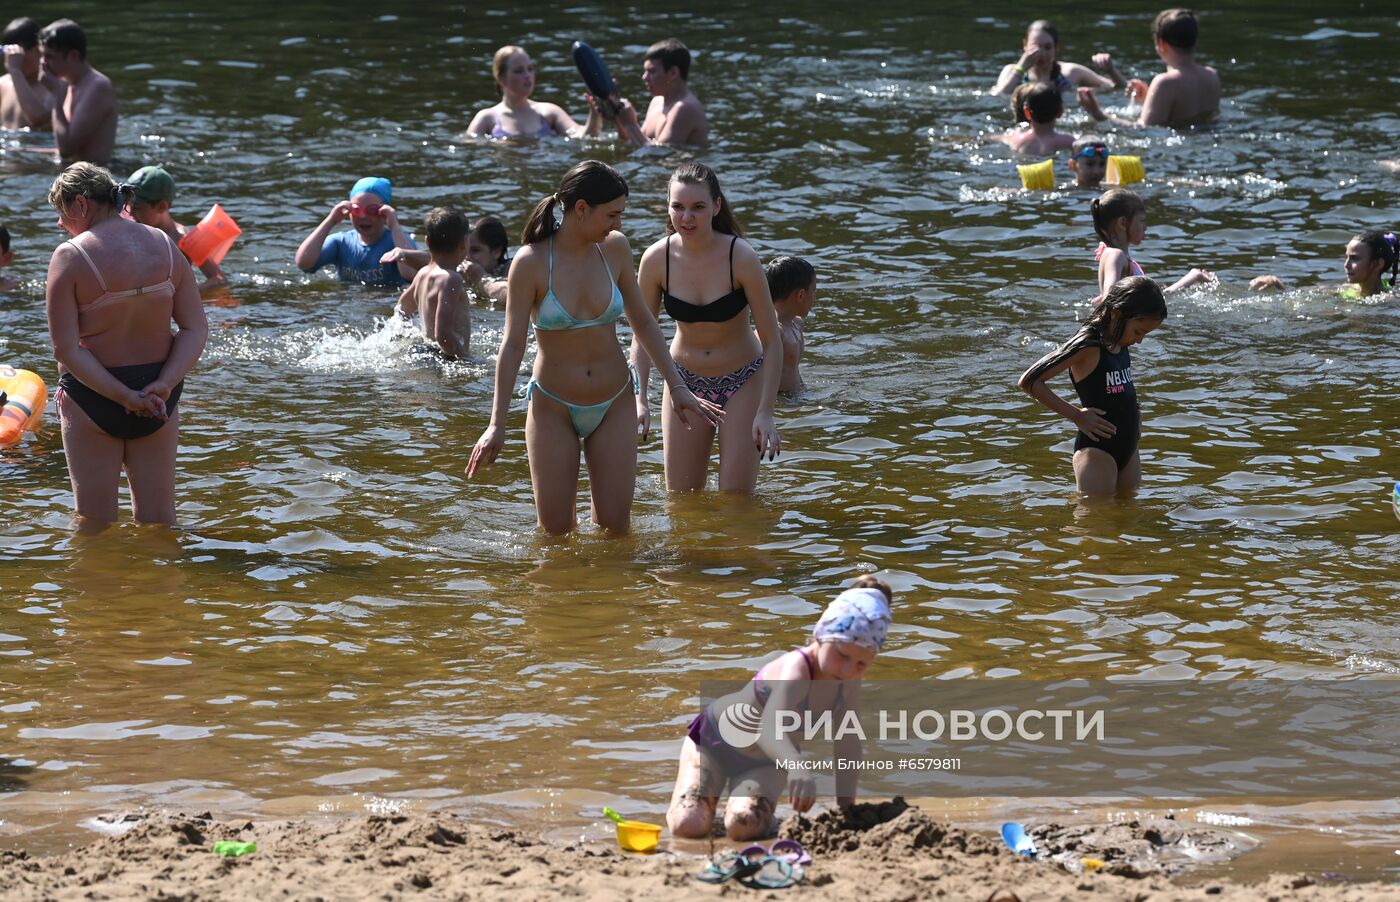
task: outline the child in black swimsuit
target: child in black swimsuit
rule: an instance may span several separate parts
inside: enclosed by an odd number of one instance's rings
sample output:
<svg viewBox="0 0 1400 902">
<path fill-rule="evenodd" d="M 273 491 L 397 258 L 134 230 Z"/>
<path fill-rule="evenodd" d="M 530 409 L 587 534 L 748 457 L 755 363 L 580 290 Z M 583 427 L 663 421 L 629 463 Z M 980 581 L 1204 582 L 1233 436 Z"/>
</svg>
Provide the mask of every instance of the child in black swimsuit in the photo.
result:
<svg viewBox="0 0 1400 902">
<path fill-rule="evenodd" d="M 1073 461 L 1078 491 L 1088 495 L 1109 495 L 1133 491 L 1141 477 L 1138 449 L 1140 418 L 1128 347 L 1139 342 L 1164 321 L 1167 311 L 1162 289 L 1148 277 L 1134 276 L 1117 281 L 1093 312 L 1092 317 L 1073 338 L 1029 368 L 1019 381 L 1019 386 L 1046 407 L 1072 421 L 1078 428 Z M 1068 368 L 1082 407 L 1077 407 L 1061 398 L 1045 382 Z"/>
</svg>

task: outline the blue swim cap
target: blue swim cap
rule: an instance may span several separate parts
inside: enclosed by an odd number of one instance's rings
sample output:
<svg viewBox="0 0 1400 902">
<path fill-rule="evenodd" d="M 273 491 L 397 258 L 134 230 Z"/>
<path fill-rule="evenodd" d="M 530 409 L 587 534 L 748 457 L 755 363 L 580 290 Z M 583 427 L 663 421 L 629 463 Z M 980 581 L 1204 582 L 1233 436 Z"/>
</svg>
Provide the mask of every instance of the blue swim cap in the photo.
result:
<svg viewBox="0 0 1400 902">
<path fill-rule="evenodd" d="M 389 180 L 381 177 L 363 177 L 356 182 L 349 193 L 350 199 L 361 193 L 372 193 L 378 196 L 384 204 L 391 204 L 392 188 Z"/>
</svg>

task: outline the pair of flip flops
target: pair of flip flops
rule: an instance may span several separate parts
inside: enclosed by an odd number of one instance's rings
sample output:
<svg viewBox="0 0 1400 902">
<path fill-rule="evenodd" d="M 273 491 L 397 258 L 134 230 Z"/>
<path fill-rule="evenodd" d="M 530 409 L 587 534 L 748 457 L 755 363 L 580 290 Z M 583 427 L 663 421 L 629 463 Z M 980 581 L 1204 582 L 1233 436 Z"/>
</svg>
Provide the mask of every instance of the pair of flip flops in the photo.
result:
<svg viewBox="0 0 1400 902">
<path fill-rule="evenodd" d="M 734 879 L 753 889 L 780 889 L 794 886 L 805 878 L 804 867 L 813 860 L 800 843 L 793 840 L 778 840 L 770 849 L 760 845 L 752 845 L 736 853 L 725 853 L 709 863 L 705 870 L 695 875 L 696 879 L 709 883 L 721 883 Z"/>
</svg>

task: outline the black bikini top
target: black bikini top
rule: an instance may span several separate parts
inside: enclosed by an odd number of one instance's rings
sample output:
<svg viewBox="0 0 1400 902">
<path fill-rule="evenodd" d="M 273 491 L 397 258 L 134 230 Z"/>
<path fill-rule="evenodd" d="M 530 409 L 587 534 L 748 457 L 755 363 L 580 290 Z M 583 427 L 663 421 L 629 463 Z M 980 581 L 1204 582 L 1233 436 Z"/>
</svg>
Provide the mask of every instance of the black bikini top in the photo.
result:
<svg viewBox="0 0 1400 902">
<path fill-rule="evenodd" d="M 694 304 L 676 297 L 669 292 L 669 265 L 670 261 L 669 248 L 670 237 L 668 234 L 666 252 L 666 282 L 662 300 L 666 311 L 676 322 L 726 322 L 738 315 L 748 306 L 748 299 L 743 288 L 732 288 L 730 292 L 707 304 Z M 734 285 L 733 270 L 733 254 L 737 236 L 733 236 L 729 253 L 730 283 Z"/>
</svg>

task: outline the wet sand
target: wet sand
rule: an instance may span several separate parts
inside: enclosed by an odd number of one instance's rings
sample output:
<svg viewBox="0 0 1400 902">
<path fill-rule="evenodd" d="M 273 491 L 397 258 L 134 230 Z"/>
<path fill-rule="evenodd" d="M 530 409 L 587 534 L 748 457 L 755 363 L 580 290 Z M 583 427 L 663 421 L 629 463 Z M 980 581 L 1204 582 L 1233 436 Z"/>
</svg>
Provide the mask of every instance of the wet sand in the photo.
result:
<svg viewBox="0 0 1400 902">
<path fill-rule="evenodd" d="M 629 855 L 607 845 L 551 842 L 519 829 L 470 823 L 454 815 L 418 814 L 329 820 L 217 821 L 207 814 L 132 815 L 117 819 L 127 831 L 51 857 L 31 857 L 23 852 L 0 852 L 0 898 L 71 900 L 136 899 L 536 899 L 675 899 L 738 898 L 757 891 L 732 882 L 715 887 L 693 879 L 706 859 L 688 854 Z M 1091 852 L 1105 857 L 1106 866 L 1092 873 L 1070 873 L 1056 861 L 1032 861 L 1009 852 L 995 837 L 942 823 L 899 801 L 859 806 L 853 813 L 825 812 L 812 819 L 793 817 L 783 823 L 779 834 L 801 838 L 815 857 L 801 884 L 783 892 L 814 900 L 1014 899 L 1191 900 L 1400 900 L 1400 888 L 1374 883 L 1346 883 L 1315 874 L 1274 874 L 1261 884 L 1191 883 L 1188 870 L 1175 883 L 1168 875 L 1182 866 L 1170 853 L 1172 845 L 1207 846 L 1228 835 L 1156 820 L 1096 830 L 1045 825 L 1032 831 L 1047 853 L 1061 852 L 1066 861 Z M 220 858 L 211 848 L 219 840 L 256 841 L 259 850 L 243 858 Z"/>
</svg>

